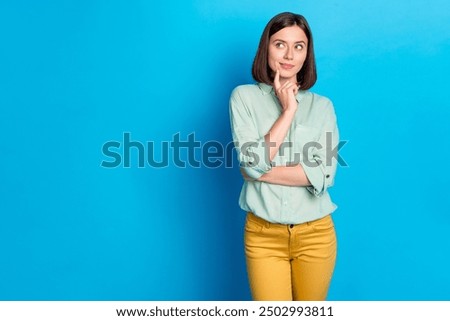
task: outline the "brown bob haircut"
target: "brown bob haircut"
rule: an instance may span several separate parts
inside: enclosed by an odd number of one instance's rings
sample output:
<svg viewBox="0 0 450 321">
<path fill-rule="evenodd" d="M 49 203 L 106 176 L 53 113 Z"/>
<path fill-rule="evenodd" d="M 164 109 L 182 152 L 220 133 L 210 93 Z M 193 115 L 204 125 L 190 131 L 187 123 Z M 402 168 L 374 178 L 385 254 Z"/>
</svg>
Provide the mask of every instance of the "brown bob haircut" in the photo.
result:
<svg viewBox="0 0 450 321">
<path fill-rule="evenodd" d="M 252 65 L 252 77 L 258 82 L 265 83 L 271 85 L 273 84 L 273 73 L 268 64 L 268 52 L 270 37 L 277 32 L 286 27 L 290 27 L 295 25 L 301 28 L 307 36 L 308 41 L 307 56 L 302 68 L 297 75 L 297 81 L 301 90 L 306 90 L 312 87 L 315 83 L 317 79 L 317 75 L 313 45 L 313 40 L 311 30 L 307 21 L 303 16 L 289 12 L 284 12 L 273 17 L 266 26 L 261 37 L 258 49 Z"/>
</svg>

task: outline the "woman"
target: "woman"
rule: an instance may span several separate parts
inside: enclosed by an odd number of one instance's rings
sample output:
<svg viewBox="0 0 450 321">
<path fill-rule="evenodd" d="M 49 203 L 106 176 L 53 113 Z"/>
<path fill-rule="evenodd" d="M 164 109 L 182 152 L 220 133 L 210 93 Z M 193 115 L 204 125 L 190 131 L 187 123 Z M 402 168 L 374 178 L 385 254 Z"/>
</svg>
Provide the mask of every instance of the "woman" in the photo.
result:
<svg viewBox="0 0 450 321">
<path fill-rule="evenodd" d="M 233 137 L 239 157 L 244 182 L 239 201 L 241 208 L 247 212 L 245 231 L 245 250 L 248 274 L 253 300 L 325 300 L 335 265 L 336 253 L 336 237 L 331 214 L 336 208 L 329 197 L 328 188 L 333 184 L 336 167 L 336 155 L 330 155 L 339 141 L 334 109 L 331 100 L 308 91 L 317 79 L 312 36 L 309 25 L 302 15 L 286 12 L 274 16 L 264 29 L 252 67 L 252 74 L 257 84 L 239 86 L 233 90 L 230 100 L 230 114 Z"/>
</svg>

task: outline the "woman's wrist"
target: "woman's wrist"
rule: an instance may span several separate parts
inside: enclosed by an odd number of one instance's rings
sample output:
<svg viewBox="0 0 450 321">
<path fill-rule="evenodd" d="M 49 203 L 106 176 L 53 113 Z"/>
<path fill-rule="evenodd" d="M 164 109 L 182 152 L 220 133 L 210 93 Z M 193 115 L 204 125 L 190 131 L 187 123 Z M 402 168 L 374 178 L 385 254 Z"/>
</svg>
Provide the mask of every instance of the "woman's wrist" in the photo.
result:
<svg viewBox="0 0 450 321">
<path fill-rule="evenodd" d="M 287 115 L 285 116 L 292 117 L 292 119 L 295 114 L 297 109 L 297 106 L 293 107 L 289 107 L 289 105 L 287 108 L 283 109 L 282 114 Z"/>
<path fill-rule="evenodd" d="M 285 105 L 283 105 L 285 111 L 286 110 L 294 110 L 295 112 L 296 108 L 297 110 L 298 104 L 296 99 L 291 100 L 287 101 Z"/>
</svg>

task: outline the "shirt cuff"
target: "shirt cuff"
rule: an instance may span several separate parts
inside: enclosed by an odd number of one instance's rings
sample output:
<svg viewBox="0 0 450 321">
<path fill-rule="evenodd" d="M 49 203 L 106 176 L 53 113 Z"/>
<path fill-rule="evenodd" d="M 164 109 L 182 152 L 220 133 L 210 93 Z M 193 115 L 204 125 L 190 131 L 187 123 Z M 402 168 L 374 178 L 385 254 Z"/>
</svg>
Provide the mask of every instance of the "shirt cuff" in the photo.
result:
<svg viewBox="0 0 450 321">
<path fill-rule="evenodd" d="M 248 176 L 254 179 L 257 179 L 272 169 L 272 166 L 268 156 L 268 152 L 265 145 L 264 140 L 259 141 L 254 143 L 247 147 L 245 145 L 243 151 L 241 148 L 241 154 L 240 165 Z"/>
<path fill-rule="evenodd" d="M 319 163 L 315 162 L 312 164 L 307 165 L 301 162 L 301 164 L 306 175 L 312 186 L 306 186 L 307 190 L 315 196 L 319 197 L 325 192 L 326 188 L 326 179 L 330 177 L 330 175 L 325 173 L 322 167 Z"/>
</svg>

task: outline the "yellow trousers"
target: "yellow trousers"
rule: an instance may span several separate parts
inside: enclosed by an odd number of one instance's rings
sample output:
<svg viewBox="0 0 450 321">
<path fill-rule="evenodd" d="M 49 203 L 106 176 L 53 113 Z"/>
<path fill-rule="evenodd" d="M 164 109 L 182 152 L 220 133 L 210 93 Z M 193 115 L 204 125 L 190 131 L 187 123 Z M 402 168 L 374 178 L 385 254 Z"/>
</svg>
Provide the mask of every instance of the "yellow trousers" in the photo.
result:
<svg viewBox="0 0 450 321">
<path fill-rule="evenodd" d="M 248 274 L 252 296 L 254 300 L 284 301 L 299 300 L 320 301 L 326 299 L 335 264 L 337 244 L 334 225 L 330 214 L 318 220 L 296 225 L 274 224 L 266 221 L 249 212 L 246 219 L 245 232 L 245 249 Z"/>
</svg>

